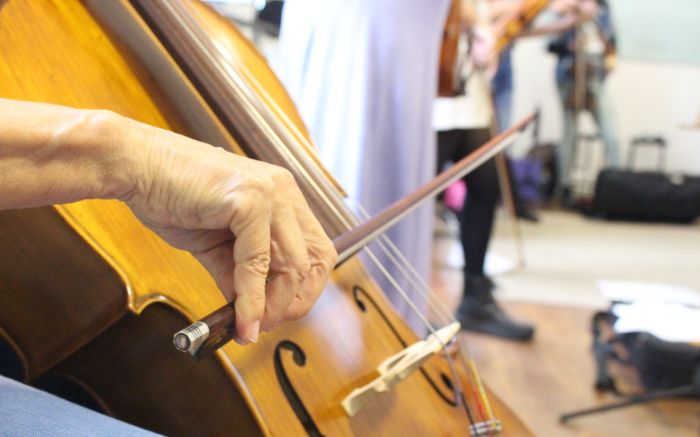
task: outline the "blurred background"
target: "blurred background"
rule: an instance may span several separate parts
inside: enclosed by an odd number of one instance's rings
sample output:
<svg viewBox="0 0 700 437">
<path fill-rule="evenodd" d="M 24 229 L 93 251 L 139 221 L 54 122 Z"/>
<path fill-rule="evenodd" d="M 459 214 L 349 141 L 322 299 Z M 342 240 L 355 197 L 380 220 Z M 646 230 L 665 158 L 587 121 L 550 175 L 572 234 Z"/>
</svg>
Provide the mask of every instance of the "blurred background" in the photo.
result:
<svg viewBox="0 0 700 437">
<path fill-rule="evenodd" d="M 501 130 L 535 110 L 537 119 L 507 152 L 506 164 L 498 167 L 500 196 L 482 274 L 494 284 L 487 297 L 509 318 L 530 322 L 527 328 L 516 324 L 516 339 L 477 325 L 464 332 L 484 378 L 538 435 L 700 435 L 700 407 L 697 401 L 683 396 L 558 423 L 560 413 L 621 401 L 625 395 L 650 393 L 699 384 L 700 304 L 700 63 L 700 6 L 697 0 L 525 1 L 476 1 L 466 7 L 474 16 L 464 12 L 460 49 L 467 60 L 459 68 L 463 89 L 438 99 L 437 113 L 443 112 L 448 98 L 453 118 L 472 116 L 457 99 L 475 99 L 469 84 L 478 69 L 490 85 L 494 113 Z M 362 90 L 372 84 L 371 65 L 356 61 L 352 41 L 339 42 L 335 53 L 333 34 L 319 24 L 331 7 L 313 1 L 306 4 L 307 24 L 293 23 L 304 14 L 295 1 L 294 15 L 285 16 L 285 1 L 233 0 L 210 2 L 252 40 L 286 84 L 325 159 L 330 136 L 318 125 L 334 122 L 318 115 L 320 94 L 338 106 L 355 107 L 337 87 L 356 78 Z M 474 275 L 466 273 L 463 210 L 481 189 L 469 181 L 449 188 L 431 214 L 433 218 L 430 269 L 426 278 L 432 292 L 428 300 L 439 301 L 470 321 L 465 305 Z M 309 55 L 302 63 L 308 72 L 323 37 L 328 61 L 314 86 L 299 86 L 290 70 L 290 56 Z M 306 25 L 306 51 L 289 52 L 294 32 Z M 612 338 L 627 338 L 630 344 L 613 346 Z M 502 35 L 509 35 L 505 49 L 496 49 Z M 357 47 L 364 44 L 362 27 L 357 29 Z M 335 60 L 344 53 L 354 61 L 344 64 Z M 483 43 L 486 48 L 485 60 L 476 59 Z M 678 368 L 664 364 L 667 360 L 686 363 Z M 349 190 L 355 201 L 368 194 Z M 381 53 L 381 33 L 372 37 Z M 652 347 L 632 346 L 652 338 Z M 348 20 L 352 19 L 355 7 L 347 6 Z M 344 119 L 350 126 L 357 121 L 346 114 Z M 623 361 L 609 352 L 617 347 Z M 333 159 L 323 162 L 335 172 Z M 403 18 L 385 15 L 387 22 Z M 447 131 L 463 129 L 458 123 Z M 444 45 L 448 30 L 440 36 Z M 440 120 L 432 125 L 440 132 Z"/>
</svg>

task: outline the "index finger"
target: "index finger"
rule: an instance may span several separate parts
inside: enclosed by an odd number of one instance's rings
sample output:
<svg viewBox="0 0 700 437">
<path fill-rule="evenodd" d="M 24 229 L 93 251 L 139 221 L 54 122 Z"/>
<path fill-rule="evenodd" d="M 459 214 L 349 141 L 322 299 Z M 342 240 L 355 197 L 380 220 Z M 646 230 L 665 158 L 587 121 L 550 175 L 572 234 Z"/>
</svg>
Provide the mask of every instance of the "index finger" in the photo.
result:
<svg viewBox="0 0 700 437">
<path fill-rule="evenodd" d="M 238 202 L 238 211 L 231 223 L 231 230 L 236 237 L 233 248 L 234 275 L 233 280 L 236 297 L 235 307 L 236 311 L 236 329 L 239 339 L 245 342 L 256 342 L 265 308 L 265 290 L 270 261 L 270 241 L 271 209 L 268 201 L 259 198 L 253 199 L 246 197 Z"/>
</svg>

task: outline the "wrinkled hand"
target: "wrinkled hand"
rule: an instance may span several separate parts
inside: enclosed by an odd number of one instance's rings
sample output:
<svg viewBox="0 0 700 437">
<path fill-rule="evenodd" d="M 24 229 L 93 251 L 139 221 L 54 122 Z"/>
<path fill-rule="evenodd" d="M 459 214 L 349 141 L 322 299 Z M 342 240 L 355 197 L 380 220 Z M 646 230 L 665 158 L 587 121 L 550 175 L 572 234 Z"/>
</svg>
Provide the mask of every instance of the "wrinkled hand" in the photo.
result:
<svg viewBox="0 0 700 437">
<path fill-rule="evenodd" d="M 333 245 L 310 210 L 291 173 L 282 168 L 236 155 L 167 131 L 139 125 L 129 130 L 135 144 L 143 145 L 147 157 L 143 166 L 137 173 L 138 185 L 126 201 L 139 219 L 174 247 L 190 251 L 212 275 L 221 291 L 229 301 L 235 299 L 237 339 L 240 343 L 256 342 L 260 330 L 269 330 L 281 322 L 297 319 L 305 315 L 317 299 L 335 263 L 337 255 Z"/>
</svg>

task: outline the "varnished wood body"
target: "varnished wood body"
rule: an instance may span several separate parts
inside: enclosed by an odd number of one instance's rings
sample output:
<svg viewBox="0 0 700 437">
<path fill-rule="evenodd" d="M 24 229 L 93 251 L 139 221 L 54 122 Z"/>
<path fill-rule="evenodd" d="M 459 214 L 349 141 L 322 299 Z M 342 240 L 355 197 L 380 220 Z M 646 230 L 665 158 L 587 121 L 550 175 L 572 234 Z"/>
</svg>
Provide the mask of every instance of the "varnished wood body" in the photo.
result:
<svg viewBox="0 0 700 437">
<path fill-rule="evenodd" d="M 139 224 L 124 205 L 114 201 L 92 201 L 0 215 L 0 230 L 6 250 L 2 253 L 0 327 L 20 350 L 29 382 L 48 375 L 76 381 L 107 411 L 135 424 L 172 435 L 205 435 L 270 433 L 276 435 L 304 435 L 312 425 L 325 435 L 398 435 L 468 435 L 468 422 L 463 407 L 449 403 L 453 396 L 442 376 L 449 374 L 445 359 L 438 358 L 351 420 L 340 407 L 340 401 L 355 387 L 373 377 L 377 364 L 417 339 L 393 311 L 357 260 L 351 260 L 335 273 L 333 279 L 309 317 L 262 336 L 258 344 L 246 348 L 230 343 L 208 362 L 194 362 L 188 355 L 174 353 L 169 336 L 177 329 L 221 306 L 225 301 L 206 272 L 189 254 L 172 249 Z M 153 125 L 189 134 L 187 112 L 173 110 L 166 89 L 159 89 L 157 71 L 146 71 L 113 34 L 107 34 L 80 2 L 47 0 L 27 2 L 16 0 L 0 8 L 0 96 L 64 104 L 77 107 L 106 108 Z M 527 435 L 526 427 L 496 399 L 491 399 L 496 413 L 510 435 Z M 245 61 L 256 78 L 268 67 L 258 56 Z M 50 304 L 32 304 L 55 290 L 71 291 L 54 295 Z M 219 133 L 233 151 L 238 147 L 226 131 Z M 211 133 L 227 124 L 211 119 Z M 298 411 L 300 402 L 311 419 L 305 422 Z M 247 42 L 232 34 L 233 47 Z M 41 252 L 45 240 L 53 243 L 53 249 Z M 294 402 L 286 391 L 291 385 L 298 399 Z M 201 114 L 215 114 L 218 108 L 203 108 Z M 70 335 L 55 335 L 51 333 L 81 329 Z M 100 296 L 97 306 L 87 294 Z M 31 265 L 34 255 L 44 263 Z M 462 369 L 460 380 L 468 382 Z"/>
<path fill-rule="evenodd" d="M 314 376 L 318 377 L 331 369 L 344 369 L 349 358 L 362 364 L 359 368 L 374 369 L 385 358 L 418 339 L 389 307 L 384 297 L 356 261 L 342 267 L 334 276 L 334 284 L 326 289 L 315 309 L 301 324 L 306 328 L 299 331 L 297 338 L 306 338 L 307 342 L 299 349 L 308 351 L 307 345 L 319 349 L 318 357 L 325 362 Z M 444 432 L 461 434 L 465 433 L 465 414 L 460 406 L 451 406 L 443 398 L 450 399 L 452 395 L 442 379 L 448 372 L 446 363 L 437 359 L 424 367 L 425 374 L 419 374 L 382 400 L 394 403 L 394 414 L 388 414 L 380 402 L 349 422 L 350 428 L 355 432 L 385 428 L 389 432 L 400 432 L 403 426 L 407 432 L 416 431 L 430 433 L 439 430 Z M 225 99 L 236 97 L 223 84 L 227 78 L 217 77 L 216 70 L 227 65 L 228 57 L 212 46 L 208 54 L 198 53 L 183 35 L 190 33 L 200 46 L 211 46 L 211 39 L 222 38 L 221 34 L 207 37 L 200 34 L 199 30 L 212 28 L 194 13 L 171 17 L 168 12 L 174 8 L 163 4 L 167 2 L 135 0 L 147 18 L 186 71 L 194 72 L 193 81 L 198 81 L 199 88 L 217 112 L 225 125 L 246 126 L 243 133 L 258 130 L 259 126 L 249 124 L 251 119 L 238 115 L 244 109 Z M 259 143 L 259 136 L 242 134 L 243 148 L 254 155 L 288 167 L 296 176 L 309 202 L 329 234 L 335 236 L 347 229 L 342 226 L 343 214 L 334 213 L 329 208 L 343 209 L 343 204 L 332 198 L 329 203 L 319 202 L 307 180 L 300 178 L 295 169 L 296 161 L 288 162 L 275 153 L 273 144 Z M 320 398 L 307 407 L 326 411 L 331 405 L 338 415 L 328 426 L 336 425 L 347 432 L 346 418 L 338 403 L 357 383 L 343 389 L 341 376 L 337 374 L 323 382 L 309 385 L 319 392 L 338 393 L 329 404 Z M 236 66 L 241 76 L 253 79 L 266 74 L 264 61 Z M 368 333 L 348 330 L 356 325 L 343 317 L 356 318 L 358 307 L 363 313 L 364 323 L 379 323 Z M 518 420 L 498 404 L 499 413 L 505 416 L 506 428 L 521 434 L 527 433 Z M 350 348 L 351 354 L 346 357 L 339 355 L 343 337 L 347 337 L 351 345 L 364 344 L 363 356 L 352 357 L 355 348 Z M 424 399 L 426 395 L 435 397 L 429 408 L 419 412 L 414 410 L 411 399 L 415 397 Z M 275 348 L 287 340 L 274 332 L 270 337 Z M 414 394 L 401 394 L 401 388 L 409 389 L 412 383 L 421 382 L 425 385 L 414 387 Z M 200 22 L 193 28 L 178 28 L 179 22 Z M 397 342 L 397 349 L 386 349 L 387 337 Z M 370 348 L 378 342 L 384 345 L 373 355 Z M 236 32 L 227 32 L 228 37 L 234 41 L 241 36 Z M 322 195 L 328 195 L 329 189 L 326 182 L 325 187 L 318 188 Z M 462 385 L 468 390 L 474 389 L 462 378 Z M 365 290 L 366 296 L 353 294 L 358 289 Z M 330 349 L 323 347 L 323 339 L 326 335 Z M 323 326 L 338 326 L 337 330 L 324 330 Z M 363 374 L 365 379 L 374 375 L 372 370 Z M 291 143 L 288 150 L 295 155 L 295 146 Z M 313 169 L 306 164 L 307 175 L 313 173 Z M 326 419 L 325 414 L 311 415 L 318 418 Z M 324 357 L 326 350 L 334 351 Z M 437 423 L 434 417 L 442 417 Z M 264 351 L 261 345 L 256 350 Z M 440 408 L 449 407 L 446 411 Z"/>
<path fill-rule="evenodd" d="M 6 336 L 17 346 L 27 383 L 59 376 L 84 387 L 106 410 L 137 424 L 170 435 L 190 435 L 199 430 L 209 435 L 238 430 L 261 434 L 264 429 L 251 400 L 229 361 L 224 364 L 221 357 L 199 367 L 171 349 L 169 331 L 184 322 L 187 317 L 173 317 L 172 312 L 146 310 L 154 315 L 136 323 L 134 317 L 151 303 L 163 301 L 178 309 L 207 307 L 193 288 L 222 300 L 208 274 L 186 253 L 173 250 L 137 222 L 126 206 L 118 202 L 94 201 L 53 207 L 0 213 L 0 239 L 3 245 L 0 262 L 0 324 Z M 73 1 L 10 1 L 0 9 L 0 93 L 1 97 L 57 103 L 76 107 L 108 109 L 153 125 L 187 133 L 179 116 L 169 109 L 165 96 L 137 62 L 112 42 L 81 4 Z M 194 303 L 178 301 L 177 294 L 193 297 Z M 167 396 L 144 396 L 144 392 L 162 394 Z M 133 414 L 123 411 L 130 404 Z"/>
<path fill-rule="evenodd" d="M 502 23 L 495 31 L 497 38 L 494 47 L 495 54 L 499 54 L 533 22 L 537 17 L 549 4 L 550 0 L 526 0 L 520 6 L 519 10 Z"/>
<path fill-rule="evenodd" d="M 451 97 L 457 95 L 462 91 L 460 88 L 460 57 L 465 55 L 459 53 L 459 41 L 462 29 L 461 19 L 460 0 L 452 0 L 444 28 L 441 49 L 439 69 L 438 91 L 438 95 L 444 97 Z"/>
</svg>

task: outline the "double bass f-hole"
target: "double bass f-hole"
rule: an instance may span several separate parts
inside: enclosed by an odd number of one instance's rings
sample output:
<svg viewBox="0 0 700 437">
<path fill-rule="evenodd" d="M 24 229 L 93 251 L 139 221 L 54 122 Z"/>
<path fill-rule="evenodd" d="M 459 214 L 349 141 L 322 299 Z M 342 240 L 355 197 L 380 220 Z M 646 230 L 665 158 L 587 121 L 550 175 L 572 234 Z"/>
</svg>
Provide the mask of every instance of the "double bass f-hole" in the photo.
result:
<svg viewBox="0 0 700 437">
<path fill-rule="evenodd" d="M 276 345 L 274 353 L 274 365 L 277 378 L 281 388 L 291 407 L 303 426 L 309 436 L 314 437 L 323 437 L 323 436 L 290 380 L 282 361 L 281 351 L 285 349 L 292 352 L 292 356 L 294 363 L 300 367 L 306 366 L 306 355 L 299 345 L 289 340 L 283 340 Z"/>
<path fill-rule="evenodd" d="M 305 367 L 307 362 L 307 356 L 303 349 L 295 342 L 288 340 L 283 340 L 276 345 L 274 353 L 274 367 L 278 382 L 290 406 L 309 436 L 322 437 L 323 435 L 305 405 L 299 394 L 292 383 L 283 362 L 282 356 L 283 350 L 290 351 L 293 362 L 300 367 Z M 367 313 L 370 306 L 375 310 L 403 348 L 409 345 L 392 324 L 387 316 L 370 294 L 361 287 L 356 285 L 351 292 L 357 306 L 363 313 Z M 450 396 L 441 389 L 438 383 L 421 367 L 420 372 L 439 397 L 450 406 L 455 407 L 459 405 L 458 399 Z M 440 371 L 440 380 L 449 393 L 454 393 L 454 387 L 449 376 Z"/>
</svg>

